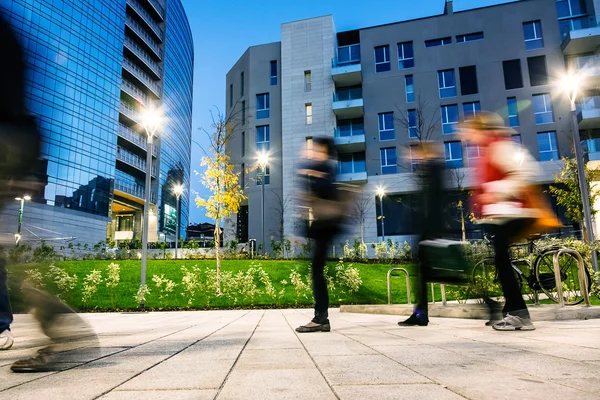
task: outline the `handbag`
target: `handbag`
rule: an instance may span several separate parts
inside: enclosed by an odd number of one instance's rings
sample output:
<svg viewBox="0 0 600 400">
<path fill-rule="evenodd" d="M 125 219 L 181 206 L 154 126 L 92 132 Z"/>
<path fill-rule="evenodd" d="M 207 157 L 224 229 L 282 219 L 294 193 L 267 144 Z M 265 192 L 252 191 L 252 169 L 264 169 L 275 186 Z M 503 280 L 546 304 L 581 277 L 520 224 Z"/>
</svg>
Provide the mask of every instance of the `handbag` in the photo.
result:
<svg viewBox="0 0 600 400">
<path fill-rule="evenodd" d="M 460 285 L 466 285 L 471 282 L 472 272 L 472 267 L 465 256 L 465 247 L 469 243 L 460 241 L 441 239 L 425 240 L 419 243 L 421 262 L 424 269 L 425 280 L 434 283 Z"/>
</svg>

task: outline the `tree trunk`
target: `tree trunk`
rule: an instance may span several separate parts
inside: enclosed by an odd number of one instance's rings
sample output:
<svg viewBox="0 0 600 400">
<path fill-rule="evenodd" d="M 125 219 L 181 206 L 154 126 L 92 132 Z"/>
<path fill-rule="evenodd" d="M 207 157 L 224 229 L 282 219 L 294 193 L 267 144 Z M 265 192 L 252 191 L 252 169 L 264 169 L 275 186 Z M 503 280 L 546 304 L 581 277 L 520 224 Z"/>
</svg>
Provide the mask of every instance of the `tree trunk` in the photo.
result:
<svg viewBox="0 0 600 400">
<path fill-rule="evenodd" d="M 466 241 L 466 233 L 465 220 L 464 209 L 461 209 L 461 222 L 462 236 L 462 240 L 463 242 Z"/>
<path fill-rule="evenodd" d="M 221 271 L 220 248 L 220 220 L 216 219 L 215 229 L 214 234 L 215 241 L 216 259 L 216 295 L 221 296 Z"/>
<path fill-rule="evenodd" d="M 364 260 L 365 257 L 365 253 L 364 249 L 365 245 L 364 240 L 364 223 L 361 223 L 360 225 L 361 243 L 361 255 Z"/>
</svg>

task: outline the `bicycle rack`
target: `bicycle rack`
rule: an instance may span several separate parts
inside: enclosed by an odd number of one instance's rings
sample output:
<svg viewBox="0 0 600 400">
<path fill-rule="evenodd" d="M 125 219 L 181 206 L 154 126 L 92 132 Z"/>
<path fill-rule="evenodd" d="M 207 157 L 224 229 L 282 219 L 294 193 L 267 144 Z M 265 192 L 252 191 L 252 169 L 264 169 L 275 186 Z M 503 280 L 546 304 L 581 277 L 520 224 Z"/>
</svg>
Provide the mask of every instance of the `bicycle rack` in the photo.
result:
<svg viewBox="0 0 600 400">
<path fill-rule="evenodd" d="M 445 306 L 447 305 L 446 294 L 445 290 L 445 286 L 444 284 L 440 284 L 441 293 L 442 297 L 442 305 Z M 435 304 L 436 304 L 435 297 L 435 288 L 434 283 L 431 283 L 432 299 L 432 303 Z"/>
<path fill-rule="evenodd" d="M 571 254 L 577 259 L 578 269 L 578 275 L 580 286 L 584 299 L 585 304 L 587 307 L 591 306 L 589 298 L 589 294 L 587 288 L 589 283 L 587 280 L 587 276 L 585 273 L 585 265 L 581 254 L 575 250 L 571 249 L 560 249 L 554 256 L 553 260 L 557 294 L 560 307 L 564 307 L 564 301 L 561 277 L 560 276 L 560 268 L 559 257 L 563 254 Z"/>
<path fill-rule="evenodd" d="M 407 292 L 408 304 L 412 304 L 411 302 L 410 281 L 409 274 L 407 270 L 403 268 L 392 268 L 388 271 L 387 275 L 387 279 L 388 299 L 388 304 L 392 304 L 391 301 L 391 273 L 394 271 L 402 271 L 405 275 Z"/>
</svg>

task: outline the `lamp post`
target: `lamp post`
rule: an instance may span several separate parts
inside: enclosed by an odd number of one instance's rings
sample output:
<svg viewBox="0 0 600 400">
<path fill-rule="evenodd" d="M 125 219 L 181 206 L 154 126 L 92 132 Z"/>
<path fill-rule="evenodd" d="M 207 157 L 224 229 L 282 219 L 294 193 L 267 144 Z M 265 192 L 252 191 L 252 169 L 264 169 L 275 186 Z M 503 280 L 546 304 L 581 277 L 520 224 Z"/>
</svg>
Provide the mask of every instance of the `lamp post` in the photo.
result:
<svg viewBox="0 0 600 400">
<path fill-rule="evenodd" d="M 383 187 L 378 187 L 376 192 L 378 197 L 379 197 L 380 209 L 381 224 L 382 232 L 382 240 L 385 244 L 385 229 L 384 220 L 383 201 L 382 201 L 384 194 L 385 196 L 385 191 Z"/>
<path fill-rule="evenodd" d="M 258 163 L 260 167 L 262 172 L 261 179 L 262 192 L 261 199 L 261 204 L 262 210 L 261 214 L 262 218 L 262 237 L 263 255 L 265 252 L 266 247 L 265 238 L 265 187 L 266 169 L 268 165 L 269 161 L 268 153 L 264 152 L 259 153 L 258 159 Z"/>
<path fill-rule="evenodd" d="M 176 211 L 176 226 L 175 249 L 175 259 L 179 258 L 178 257 L 178 244 L 180 225 L 180 198 L 184 190 L 184 188 L 182 184 L 174 185 L 173 192 L 175 195 L 177 200 Z"/>
<path fill-rule="evenodd" d="M 570 70 L 562 79 L 561 84 L 570 102 L 570 111 L 572 124 L 574 144 L 580 191 L 583 206 L 584 220 L 586 231 L 584 239 L 589 244 L 593 244 L 594 240 L 594 235 L 591 214 L 591 208 L 589 200 L 589 194 L 587 182 L 585 174 L 583 154 L 582 149 L 578 122 L 576 108 L 576 101 L 581 82 L 581 77 Z M 594 271 L 598 271 L 597 256 L 595 250 L 592 253 L 592 266 Z"/>
<path fill-rule="evenodd" d="M 25 201 L 28 201 L 32 199 L 29 195 L 25 195 L 25 196 L 15 198 L 15 200 L 20 201 L 20 206 L 18 220 L 18 225 L 17 232 L 15 236 L 16 245 L 18 248 L 21 237 L 21 232 L 23 216 L 24 206 Z"/>
<path fill-rule="evenodd" d="M 141 272 L 140 287 L 144 287 L 146 284 L 147 250 L 149 229 L 149 216 L 151 196 L 151 184 L 152 160 L 153 138 L 161 122 L 161 117 L 158 110 L 152 107 L 149 107 L 140 114 L 140 119 L 147 135 L 147 147 L 145 189 L 145 197 L 143 213 L 142 248 L 142 259 Z M 140 307 L 143 308 L 144 304 L 142 300 Z"/>
</svg>

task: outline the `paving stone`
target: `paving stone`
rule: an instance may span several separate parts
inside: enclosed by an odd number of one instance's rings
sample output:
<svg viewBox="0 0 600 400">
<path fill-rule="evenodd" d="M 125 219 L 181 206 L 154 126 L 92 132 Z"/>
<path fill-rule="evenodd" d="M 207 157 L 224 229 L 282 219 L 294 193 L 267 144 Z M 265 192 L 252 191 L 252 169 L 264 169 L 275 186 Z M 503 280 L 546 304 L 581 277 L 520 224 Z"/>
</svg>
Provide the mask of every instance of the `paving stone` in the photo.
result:
<svg viewBox="0 0 600 400">
<path fill-rule="evenodd" d="M 102 397 L 99 399 L 106 400 L 136 400 L 140 399 L 147 400 L 170 400 L 174 399 L 181 400 L 213 400 L 217 394 L 217 390 L 162 390 L 158 391 L 113 391 Z"/>
<path fill-rule="evenodd" d="M 382 385 L 384 386 L 369 385 L 335 386 L 334 389 L 337 395 L 343 400 L 363 400 L 367 399 L 388 400 L 407 400 L 424 399 L 447 400 L 457 400 L 465 398 L 442 387 L 434 384 L 405 384 L 403 385 Z"/>
</svg>

